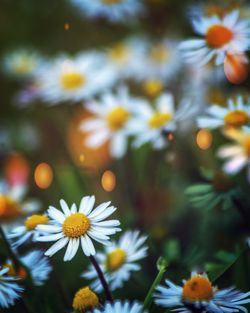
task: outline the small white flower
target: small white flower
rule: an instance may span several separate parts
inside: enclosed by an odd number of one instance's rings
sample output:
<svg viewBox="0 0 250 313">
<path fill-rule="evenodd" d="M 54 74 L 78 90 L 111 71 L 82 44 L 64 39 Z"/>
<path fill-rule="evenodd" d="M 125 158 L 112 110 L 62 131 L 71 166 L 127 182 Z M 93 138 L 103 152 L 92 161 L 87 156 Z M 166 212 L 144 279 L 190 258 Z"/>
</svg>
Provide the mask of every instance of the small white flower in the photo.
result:
<svg viewBox="0 0 250 313">
<path fill-rule="evenodd" d="M 9 268 L 1 268 L 0 266 L 0 307 L 3 308 L 8 308 L 13 305 L 16 299 L 20 298 L 20 295 L 23 290 L 23 288 L 19 286 L 16 282 L 18 279 L 17 277 L 8 276 L 8 274 Z"/>
<path fill-rule="evenodd" d="M 214 287 L 213 287 L 206 274 L 200 274 L 193 272 L 190 279 L 184 282 L 182 287 L 176 285 L 168 280 L 165 281 L 166 285 L 157 287 L 157 292 L 155 295 L 155 302 L 159 305 L 174 311 L 190 313 L 194 311 L 194 309 L 200 309 L 205 312 L 218 313 L 218 312 L 225 313 L 231 312 L 231 313 L 240 311 L 247 312 L 243 305 L 250 302 L 250 292 L 243 293 L 233 288 L 229 288 L 220 290 Z"/>
<path fill-rule="evenodd" d="M 212 105 L 206 110 L 208 115 L 206 116 L 200 117 L 196 120 L 199 128 L 208 128 L 212 129 L 220 127 L 240 127 L 248 125 L 250 122 L 250 103 L 244 104 L 242 97 L 238 97 L 236 102 L 229 98 L 228 107 L 224 107 L 217 105 Z"/>
<path fill-rule="evenodd" d="M 49 276 L 52 270 L 52 266 L 51 266 L 47 257 L 45 257 L 43 252 L 38 250 L 35 250 L 30 252 L 24 256 L 20 257 L 21 262 L 29 269 L 32 280 L 35 286 L 42 286 L 49 278 Z"/>
<path fill-rule="evenodd" d="M 230 129 L 224 134 L 228 137 L 234 140 L 236 142 L 233 144 L 229 144 L 220 148 L 218 152 L 218 156 L 227 160 L 223 168 L 226 173 L 231 174 L 235 174 L 239 172 L 243 167 L 247 166 L 247 178 L 250 183 L 250 127 L 243 127 L 242 130 L 234 129 Z"/>
<path fill-rule="evenodd" d="M 12 246 L 15 249 L 21 245 L 31 240 L 36 242 L 36 237 L 39 235 L 36 229 L 37 226 L 41 224 L 46 225 L 48 224 L 49 220 L 47 216 L 39 214 L 35 214 L 30 216 L 24 221 L 24 225 L 19 226 L 15 227 L 8 233 L 7 237 L 12 241 L 13 241 Z"/>
<path fill-rule="evenodd" d="M 111 87 L 114 82 L 115 77 L 112 69 L 104 64 L 105 59 L 102 54 L 95 52 L 90 52 L 86 53 L 82 53 L 73 58 L 65 56 L 58 57 L 54 62 L 52 62 L 36 73 L 36 79 L 40 97 L 46 101 L 52 104 L 62 101 L 81 101 L 89 98 L 98 93 Z"/>
<path fill-rule="evenodd" d="M 85 141 L 86 145 L 91 148 L 96 149 L 108 141 L 110 142 L 110 155 L 116 158 L 121 158 L 125 154 L 127 147 L 127 125 L 132 115 L 133 109 L 138 106 L 141 101 L 129 95 L 127 89 L 121 87 L 116 94 L 108 93 L 104 94 L 99 101 L 92 101 L 87 104 L 87 108 L 94 116 L 83 121 L 80 126 L 81 131 L 89 133 Z"/>
<path fill-rule="evenodd" d="M 187 40 L 180 44 L 180 48 L 186 61 L 189 63 L 199 63 L 200 65 L 204 65 L 214 58 L 216 65 L 223 64 L 226 54 L 241 54 L 248 50 L 250 46 L 250 40 L 249 36 L 250 32 L 249 21 L 245 20 L 239 18 L 239 11 L 235 10 L 227 14 L 222 19 L 218 16 L 214 15 L 210 17 L 205 17 L 201 16 L 199 19 L 195 18 L 192 19 L 192 23 L 195 31 L 204 38 Z"/>
<path fill-rule="evenodd" d="M 26 49 L 21 49 L 14 51 L 6 55 L 3 61 L 3 65 L 6 72 L 8 74 L 17 78 L 32 78 L 36 70 L 37 71 L 44 63 L 44 61 L 38 53 L 34 51 Z"/>
<path fill-rule="evenodd" d="M 122 287 L 125 281 L 127 281 L 130 277 L 132 272 L 140 270 L 140 265 L 136 262 L 146 257 L 147 253 L 147 248 L 144 244 L 147 238 L 146 236 L 141 236 L 139 231 L 126 231 L 121 237 L 117 243 L 112 243 L 112 245 L 106 248 L 105 253 L 97 253 L 96 257 L 107 281 L 111 290 L 115 290 Z M 102 286 L 99 281 L 96 277 L 96 273 L 94 267 L 90 266 L 89 270 L 82 274 L 82 277 L 89 279 L 95 279 L 91 286 L 94 291 L 98 292 L 102 292 Z"/>
<path fill-rule="evenodd" d="M 129 301 L 125 301 L 123 302 L 119 300 L 116 300 L 113 304 L 106 302 L 108 303 L 105 303 L 103 308 L 101 309 L 96 309 L 92 312 L 97 313 L 145 313 L 147 312 L 143 310 L 143 306 L 140 303 L 136 302 L 130 303 Z"/>
<path fill-rule="evenodd" d="M 141 0 L 90 0 L 92 1 L 86 0 L 72 0 L 72 3 L 83 12 L 86 16 L 91 17 L 103 17 L 107 18 L 110 22 L 127 22 L 129 18 L 134 18 L 143 13 L 144 10 L 143 5 Z"/>
<path fill-rule="evenodd" d="M 54 255 L 58 251 L 68 245 L 64 257 L 64 261 L 70 261 L 77 253 L 80 243 L 83 251 L 86 256 L 95 255 L 96 252 L 92 240 L 94 240 L 104 245 L 110 245 L 109 236 L 114 234 L 121 229 L 116 227 L 121 223 L 117 220 L 110 220 L 106 221 L 104 220 L 117 210 L 114 206 L 109 206 L 111 202 L 106 202 L 99 205 L 94 209 L 95 200 L 95 196 L 87 196 L 82 198 L 78 211 L 76 204 L 73 204 L 70 209 L 64 200 L 60 200 L 62 211 L 50 206 L 47 213 L 51 221 L 52 225 L 38 225 L 36 229 L 42 233 L 35 240 L 45 242 L 56 241 L 45 253 L 45 255 L 50 256 Z"/>
</svg>

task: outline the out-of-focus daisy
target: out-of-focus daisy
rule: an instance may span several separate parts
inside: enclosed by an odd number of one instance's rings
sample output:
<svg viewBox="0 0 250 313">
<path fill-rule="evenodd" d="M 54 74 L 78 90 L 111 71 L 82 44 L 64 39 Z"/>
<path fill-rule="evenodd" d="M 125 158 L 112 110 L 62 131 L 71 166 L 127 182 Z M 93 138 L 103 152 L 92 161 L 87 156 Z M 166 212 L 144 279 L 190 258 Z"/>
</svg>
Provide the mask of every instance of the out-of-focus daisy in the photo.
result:
<svg viewBox="0 0 250 313">
<path fill-rule="evenodd" d="M 110 245 L 109 236 L 114 234 L 121 229 L 116 227 L 121 223 L 117 220 L 110 220 L 106 221 L 104 220 L 117 210 L 114 206 L 109 206 L 111 202 L 106 202 L 99 205 L 94 209 L 95 200 L 95 196 L 86 196 L 82 198 L 78 211 L 75 203 L 70 208 L 64 200 L 60 200 L 62 211 L 50 206 L 48 210 L 48 215 L 52 224 L 53 225 L 39 225 L 35 228 L 42 234 L 35 240 L 45 242 L 56 241 L 45 253 L 45 255 L 50 256 L 54 255 L 58 251 L 68 245 L 64 257 L 64 261 L 70 261 L 76 254 L 80 244 L 84 253 L 86 256 L 95 255 L 96 252 L 92 240 L 94 240 L 104 245 Z"/>
<path fill-rule="evenodd" d="M 87 104 L 87 108 L 94 116 L 83 121 L 80 126 L 81 131 L 89 133 L 84 143 L 89 147 L 94 149 L 98 148 L 106 142 L 109 141 L 110 145 L 110 155 L 116 158 L 120 158 L 125 154 L 127 147 L 127 125 L 132 115 L 133 109 L 137 107 L 143 101 L 130 96 L 126 88 L 120 88 L 116 94 L 108 93 L 104 94 L 99 101 L 92 101 Z"/>
<path fill-rule="evenodd" d="M 168 93 L 164 93 L 157 98 L 155 102 L 155 106 L 152 106 L 146 101 L 135 107 L 135 112 L 133 118 L 129 121 L 128 126 L 128 133 L 135 136 L 133 143 L 134 147 L 139 147 L 146 143 L 151 143 L 154 149 L 160 149 L 166 146 L 168 142 L 167 133 L 172 132 L 176 130 L 177 123 L 192 116 L 194 111 L 195 107 L 191 107 L 190 102 L 182 102 L 178 109 L 176 111 L 174 107 L 174 102 L 172 94 Z"/>
<path fill-rule="evenodd" d="M 150 98 L 153 98 L 160 95 L 163 91 L 165 86 L 165 83 L 160 79 L 149 79 L 142 82 L 142 90 L 145 95 Z"/>
<path fill-rule="evenodd" d="M 136 302 L 131 303 L 128 301 L 123 301 L 117 300 L 112 304 L 108 302 L 104 304 L 104 307 L 100 309 L 96 309 L 92 312 L 97 313 L 145 313 L 147 312 L 143 310 L 143 306 L 140 303 Z"/>
<path fill-rule="evenodd" d="M 115 77 L 113 71 L 110 67 L 105 65 L 104 61 L 105 59 L 102 54 L 95 52 L 89 52 L 80 54 L 73 58 L 65 56 L 58 57 L 54 62 L 52 62 L 36 73 L 36 79 L 40 97 L 51 104 L 62 101 L 79 101 L 84 100 L 108 88 L 113 84 Z"/>
<path fill-rule="evenodd" d="M 94 308 L 98 307 L 99 303 L 99 300 L 97 295 L 88 287 L 83 287 L 77 291 L 74 297 L 72 306 L 75 311 L 85 312 L 89 310 L 93 310 Z"/>
<path fill-rule="evenodd" d="M 193 272 L 190 279 L 184 282 L 183 286 L 178 286 L 168 280 L 165 281 L 166 285 L 157 287 L 157 292 L 155 295 L 155 303 L 161 306 L 181 312 L 194 312 L 195 308 L 205 312 L 217 313 L 238 312 L 240 311 L 247 312 L 243 305 L 250 302 L 250 292 L 243 293 L 233 288 L 219 289 L 213 286 L 206 274 L 200 274 Z"/>
<path fill-rule="evenodd" d="M 238 173 L 243 167 L 247 166 L 247 178 L 250 183 L 250 128 L 244 126 L 242 130 L 230 129 L 225 133 L 226 136 L 235 141 L 235 143 L 226 145 L 220 148 L 218 152 L 218 156 L 222 158 L 227 160 L 223 168 L 225 172 L 232 175 Z"/>
<path fill-rule="evenodd" d="M 112 22 L 126 22 L 130 18 L 134 18 L 143 13 L 144 9 L 143 5 L 141 0 L 91 0 L 93 1 L 85 0 L 71 0 L 73 4 L 77 6 L 86 16 L 93 17 L 103 17 L 107 19 Z"/>
<path fill-rule="evenodd" d="M 7 275 L 9 270 L 9 268 L 1 268 L 0 266 L 0 307 L 3 308 L 8 308 L 13 305 L 18 298 L 20 298 L 20 295 L 23 290 L 23 288 L 19 286 L 16 282 L 18 279 L 17 277 L 9 276 Z"/>
<path fill-rule="evenodd" d="M 3 65 L 6 72 L 8 74 L 14 77 L 19 78 L 31 78 L 38 69 L 44 62 L 40 55 L 36 52 L 32 50 L 25 49 L 22 49 L 14 51 L 6 55 L 3 61 Z"/>
<path fill-rule="evenodd" d="M 37 211 L 40 207 L 40 203 L 35 200 L 24 200 L 27 192 L 27 184 L 17 184 L 11 185 L 5 180 L 0 180 L 0 220 L 3 222 L 7 222 L 15 220 L 17 218 L 27 214 L 33 212 Z"/>
<path fill-rule="evenodd" d="M 236 101 L 232 99 L 228 100 L 228 107 L 223 107 L 219 105 L 212 105 L 206 110 L 208 115 L 207 116 L 199 117 L 197 120 L 198 127 L 203 128 L 208 128 L 212 129 L 220 127 L 240 127 L 244 126 L 249 125 L 250 121 L 250 104 L 243 101 L 242 97 L 238 97 Z"/>
<path fill-rule="evenodd" d="M 233 203 L 232 198 L 238 194 L 238 190 L 231 179 L 231 178 L 222 172 L 211 172 L 204 177 L 209 181 L 206 183 L 201 183 L 190 186 L 186 189 L 186 194 L 188 197 L 191 204 L 195 207 L 201 209 L 205 209 L 207 210 L 212 209 L 218 205 L 222 205 L 222 209 L 229 209 L 235 206 Z"/>
<path fill-rule="evenodd" d="M 49 261 L 47 257 L 45 257 L 43 251 L 35 250 L 34 250 L 19 258 L 21 262 L 25 267 L 20 267 L 17 271 L 11 261 L 12 260 L 8 260 L 6 264 L 3 266 L 9 268 L 9 270 L 8 275 L 15 276 L 19 278 L 20 280 L 24 280 L 27 278 L 28 274 L 26 268 L 28 269 L 30 275 L 33 282 L 35 286 L 42 286 L 49 278 L 49 276 L 52 270 L 52 266 L 49 263 Z"/>
<path fill-rule="evenodd" d="M 226 54 L 242 54 L 249 49 L 250 43 L 250 38 L 249 36 L 250 32 L 249 21 L 247 20 L 240 19 L 238 10 L 235 10 L 225 15 L 222 19 L 216 15 L 208 17 L 201 16 L 199 19 L 195 18 L 192 21 L 194 29 L 197 33 L 203 37 L 202 39 L 193 39 L 184 41 L 180 44 L 180 48 L 183 53 L 183 55 L 187 62 L 196 63 L 203 65 L 209 62 L 210 60 L 215 59 L 215 64 L 218 65 L 223 64 Z"/>
<path fill-rule="evenodd" d="M 25 243 L 31 240 L 36 242 L 36 237 L 40 234 L 36 231 L 36 227 L 41 224 L 43 225 L 47 225 L 49 221 L 48 217 L 45 215 L 39 214 L 35 214 L 30 216 L 24 221 L 24 225 L 19 226 L 15 227 L 9 232 L 8 237 L 12 242 L 13 240 L 12 247 L 16 248 Z"/>
<path fill-rule="evenodd" d="M 142 259 L 147 256 L 147 248 L 144 244 L 146 240 L 147 236 L 141 236 L 138 231 L 126 231 L 121 237 L 119 241 L 106 248 L 106 251 L 103 253 L 97 253 L 96 257 L 107 281 L 111 290 L 115 290 L 122 287 L 125 281 L 129 279 L 131 275 L 131 272 L 140 270 L 140 265 L 136 262 Z M 82 277 L 89 279 L 95 279 L 91 286 L 96 292 L 102 291 L 102 286 L 100 282 L 96 277 L 96 273 L 94 268 L 92 265 L 87 272 L 83 273 Z"/>
</svg>

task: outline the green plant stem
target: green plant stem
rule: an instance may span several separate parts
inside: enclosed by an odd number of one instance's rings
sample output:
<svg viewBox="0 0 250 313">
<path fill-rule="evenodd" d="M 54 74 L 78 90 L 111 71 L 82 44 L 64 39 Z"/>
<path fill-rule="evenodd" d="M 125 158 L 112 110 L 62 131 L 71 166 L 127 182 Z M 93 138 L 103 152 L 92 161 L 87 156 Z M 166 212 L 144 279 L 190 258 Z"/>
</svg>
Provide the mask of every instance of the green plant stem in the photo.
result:
<svg viewBox="0 0 250 313">
<path fill-rule="evenodd" d="M 89 258 L 97 273 L 104 290 L 106 297 L 106 299 L 112 303 L 113 303 L 113 298 L 108 285 L 103 273 L 99 265 L 96 260 L 93 256 L 90 256 Z"/>
<path fill-rule="evenodd" d="M 161 268 L 160 268 L 158 273 L 155 279 L 148 292 L 143 305 L 144 309 L 149 309 L 150 306 L 152 302 L 152 296 L 154 292 L 156 287 L 159 285 L 166 270 L 166 269 L 167 268 L 163 267 Z"/>
<path fill-rule="evenodd" d="M 2 227 L 0 225 L 0 236 L 2 239 L 8 254 L 10 258 L 13 263 L 14 267 L 17 269 L 19 269 L 20 265 L 18 260 L 15 255 L 8 240 Z"/>
</svg>

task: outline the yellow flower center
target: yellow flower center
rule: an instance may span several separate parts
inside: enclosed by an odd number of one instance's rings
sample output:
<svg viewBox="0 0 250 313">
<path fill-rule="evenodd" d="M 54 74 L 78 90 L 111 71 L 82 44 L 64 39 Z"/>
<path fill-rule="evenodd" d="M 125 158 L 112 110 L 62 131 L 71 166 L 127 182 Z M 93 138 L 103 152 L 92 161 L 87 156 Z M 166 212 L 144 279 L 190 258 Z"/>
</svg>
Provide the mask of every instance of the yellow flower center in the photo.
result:
<svg viewBox="0 0 250 313">
<path fill-rule="evenodd" d="M 113 46 L 109 52 L 109 57 L 113 60 L 117 62 L 122 63 L 126 61 L 128 57 L 128 50 L 124 44 L 118 44 L 114 46 Z"/>
<path fill-rule="evenodd" d="M 21 213 L 19 204 L 16 201 L 9 197 L 5 195 L 1 195 L 0 193 L 0 219 L 10 219 L 18 217 Z"/>
<path fill-rule="evenodd" d="M 218 172 L 214 177 L 212 183 L 215 190 L 215 191 L 219 192 L 223 192 L 227 191 L 232 187 L 233 183 L 233 182 L 230 178 L 230 177 L 221 172 Z"/>
<path fill-rule="evenodd" d="M 48 217 L 44 215 L 35 215 L 37 214 L 33 215 L 27 218 L 25 222 L 26 229 L 30 231 L 35 229 L 38 225 L 43 224 L 48 224 Z"/>
<path fill-rule="evenodd" d="M 160 94 L 162 91 L 164 87 L 164 86 L 161 80 L 147 80 L 143 85 L 143 89 L 146 95 L 150 97 L 154 97 Z"/>
<path fill-rule="evenodd" d="M 233 36 L 233 35 L 232 31 L 223 25 L 218 24 L 211 26 L 208 30 L 206 36 L 207 45 L 213 48 L 220 48 L 227 44 L 232 40 Z"/>
<path fill-rule="evenodd" d="M 165 46 L 161 44 L 159 44 L 152 48 L 150 52 L 150 56 L 153 61 L 160 64 L 161 63 L 163 63 L 167 61 L 170 55 L 169 52 Z"/>
<path fill-rule="evenodd" d="M 128 120 L 130 116 L 130 114 L 127 110 L 122 107 L 117 107 L 107 114 L 107 122 L 110 128 L 110 129 L 115 130 L 121 129 Z"/>
<path fill-rule="evenodd" d="M 72 238 L 77 238 L 83 235 L 89 230 L 90 226 L 91 226 L 90 221 L 84 214 L 80 213 L 76 213 L 72 214 L 66 218 L 63 224 L 63 232 L 65 235 L 66 236 Z"/>
<path fill-rule="evenodd" d="M 83 287 L 85 288 L 82 288 L 78 291 L 77 292 L 74 297 L 72 306 L 75 311 L 81 311 L 86 312 L 87 310 L 91 310 L 95 308 L 99 305 L 99 300 L 96 294 L 88 287 Z"/>
<path fill-rule="evenodd" d="M 250 135 L 248 135 L 243 142 L 243 146 L 246 153 L 249 158 L 250 158 Z"/>
<path fill-rule="evenodd" d="M 27 277 L 27 271 L 24 269 L 26 268 L 20 267 L 17 272 L 15 268 L 12 264 L 7 264 L 3 265 L 4 268 L 8 268 L 10 270 L 7 273 L 8 276 L 18 276 L 22 281 L 26 279 Z"/>
<path fill-rule="evenodd" d="M 61 83 L 64 89 L 67 90 L 75 90 L 83 86 L 86 80 L 85 76 L 83 74 L 76 72 L 64 72 L 62 75 L 61 79 Z"/>
<path fill-rule="evenodd" d="M 191 301 L 199 301 L 208 300 L 212 298 L 213 296 L 213 287 L 211 283 L 208 278 L 202 275 L 196 275 L 192 277 L 184 284 L 183 289 L 182 296 L 184 300 Z"/>
<path fill-rule="evenodd" d="M 158 128 L 162 127 L 166 124 L 172 119 L 172 115 L 169 113 L 156 112 L 149 120 L 148 123 L 150 128 Z"/>
<path fill-rule="evenodd" d="M 107 255 L 106 264 L 106 266 L 107 270 L 112 272 L 117 270 L 125 263 L 126 259 L 126 252 L 122 249 L 118 248 L 114 250 Z"/>
<path fill-rule="evenodd" d="M 34 60 L 28 57 L 24 57 L 18 62 L 14 64 L 13 65 L 13 70 L 18 74 L 23 75 L 31 73 L 35 66 L 35 64 Z"/>
<path fill-rule="evenodd" d="M 226 114 L 224 118 L 224 122 L 226 126 L 236 127 L 240 127 L 247 124 L 249 122 L 249 118 L 248 114 L 244 111 L 240 110 L 234 110 L 236 111 L 232 111 Z"/>
</svg>

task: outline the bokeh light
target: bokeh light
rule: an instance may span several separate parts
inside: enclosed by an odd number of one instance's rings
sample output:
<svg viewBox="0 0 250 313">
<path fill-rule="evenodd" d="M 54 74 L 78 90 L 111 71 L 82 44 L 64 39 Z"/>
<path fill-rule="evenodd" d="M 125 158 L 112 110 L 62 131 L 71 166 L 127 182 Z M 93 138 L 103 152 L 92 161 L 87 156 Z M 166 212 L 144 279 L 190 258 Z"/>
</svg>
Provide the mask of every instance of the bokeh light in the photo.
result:
<svg viewBox="0 0 250 313">
<path fill-rule="evenodd" d="M 47 189 L 51 184 L 53 180 L 53 171 L 50 165 L 46 163 L 40 163 L 36 168 L 34 174 L 34 179 L 37 186 L 42 189 Z"/>
<path fill-rule="evenodd" d="M 210 131 L 206 129 L 202 129 L 200 130 L 199 130 L 196 136 L 196 141 L 199 148 L 203 150 L 206 150 L 210 148 L 212 144 L 213 139 L 212 135 Z"/>
<path fill-rule="evenodd" d="M 225 75 L 229 81 L 233 84 L 240 84 L 245 81 L 248 75 L 249 69 L 248 61 L 247 57 L 243 54 L 227 54 L 224 61 L 224 69 Z"/>
<path fill-rule="evenodd" d="M 110 170 L 106 170 L 103 174 L 101 179 L 101 183 L 104 190 L 108 192 L 109 192 L 113 191 L 116 185 L 116 178 L 115 174 L 111 171 Z"/>
<path fill-rule="evenodd" d="M 30 170 L 29 165 L 27 161 L 22 155 L 18 154 L 13 154 L 7 158 L 4 168 L 4 175 L 10 185 L 15 185 L 20 184 L 22 185 L 27 183 L 28 178 Z"/>
</svg>

